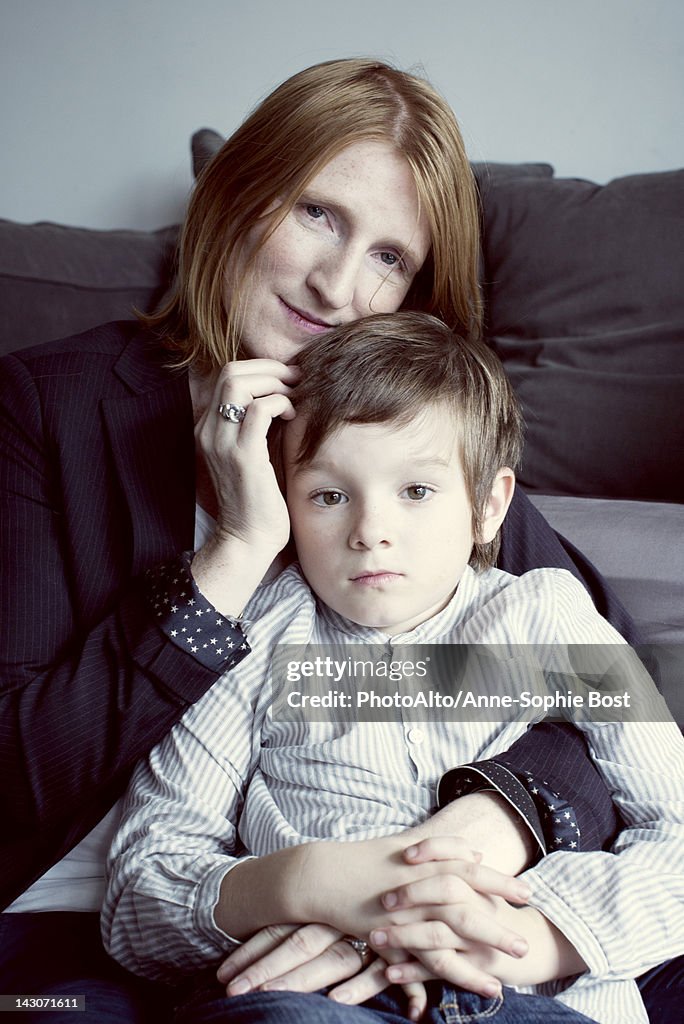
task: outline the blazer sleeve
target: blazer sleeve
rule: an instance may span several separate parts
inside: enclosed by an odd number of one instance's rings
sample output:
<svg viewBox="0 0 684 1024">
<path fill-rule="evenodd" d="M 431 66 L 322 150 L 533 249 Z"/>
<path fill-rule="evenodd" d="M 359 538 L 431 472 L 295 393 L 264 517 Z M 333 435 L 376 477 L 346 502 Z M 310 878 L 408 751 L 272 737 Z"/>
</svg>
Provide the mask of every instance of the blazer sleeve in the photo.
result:
<svg viewBox="0 0 684 1024">
<path fill-rule="evenodd" d="M 156 615 L 150 599 L 159 593 L 159 580 L 127 579 L 125 567 L 110 583 L 92 579 L 94 568 L 75 557 L 69 538 L 85 526 L 101 495 L 96 469 L 84 458 L 61 459 L 39 388 L 21 360 L 7 356 L 0 364 L 0 714 L 0 819 L 16 850 L 32 850 L 47 834 L 65 836 L 80 813 L 106 793 L 108 804 L 123 787 L 132 764 L 162 738 L 189 705 L 198 699 L 225 670 L 241 659 L 247 651 L 225 650 L 225 656 L 209 666 L 169 635 L 173 626 Z M 63 497 L 75 466 L 82 474 L 92 473 L 92 510 L 69 511 Z M 75 596 L 91 589 L 108 592 L 107 601 L 97 600 L 95 612 Z M 33 865 L 33 878 L 63 851 L 42 851 L 42 863 Z M 93 565 L 98 541 L 93 530 Z M 90 813 L 90 827 L 99 818 Z"/>
</svg>

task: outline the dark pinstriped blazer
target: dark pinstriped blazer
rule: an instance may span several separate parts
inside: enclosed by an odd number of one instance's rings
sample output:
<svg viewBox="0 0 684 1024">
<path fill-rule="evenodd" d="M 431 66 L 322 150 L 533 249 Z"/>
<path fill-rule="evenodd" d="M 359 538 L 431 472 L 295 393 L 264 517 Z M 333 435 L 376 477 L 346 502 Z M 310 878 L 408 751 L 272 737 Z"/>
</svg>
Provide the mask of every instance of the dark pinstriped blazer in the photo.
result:
<svg viewBox="0 0 684 1024">
<path fill-rule="evenodd" d="M 133 763 L 153 746 L 214 681 L 217 674 L 174 645 L 152 620 L 138 580 L 143 570 L 193 547 L 195 493 L 193 423 L 187 373 L 167 369 L 167 356 L 151 336 L 133 322 L 106 325 L 72 338 L 26 350 L 0 360 L 0 544 L 0 780 L 0 893 L 4 907 L 88 831 L 123 790 Z M 581 741 L 553 729 L 519 741 L 506 757 L 507 765 L 531 770 L 541 764 L 550 784 L 564 793 L 579 815 L 586 847 L 612 833 L 616 821 Z M 514 556 L 526 566 L 568 564 L 568 558 L 548 526 L 521 494 L 512 513 L 517 522 Z"/>
</svg>

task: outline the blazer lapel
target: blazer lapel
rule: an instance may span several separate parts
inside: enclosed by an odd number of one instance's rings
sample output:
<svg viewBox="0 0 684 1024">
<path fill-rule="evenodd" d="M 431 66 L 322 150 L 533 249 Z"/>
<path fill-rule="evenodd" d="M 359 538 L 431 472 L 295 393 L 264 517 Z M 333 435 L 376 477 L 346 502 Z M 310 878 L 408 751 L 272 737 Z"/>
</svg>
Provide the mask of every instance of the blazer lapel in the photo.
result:
<svg viewBox="0 0 684 1024">
<path fill-rule="evenodd" d="M 135 576 L 148 567 L 193 547 L 195 495 L 194 444 L 192 408 L 186 372 L 168 370 L 162 363 L 169 356 L 151 345 L 149 335 L 142 332 L 133 337 L 117 364 L 116 372 L 132 394 L 122 398 L 103 400 L 103 413 L 114 460 L 129 513 L 133 540 L 132 571 Z"/>
</svg>

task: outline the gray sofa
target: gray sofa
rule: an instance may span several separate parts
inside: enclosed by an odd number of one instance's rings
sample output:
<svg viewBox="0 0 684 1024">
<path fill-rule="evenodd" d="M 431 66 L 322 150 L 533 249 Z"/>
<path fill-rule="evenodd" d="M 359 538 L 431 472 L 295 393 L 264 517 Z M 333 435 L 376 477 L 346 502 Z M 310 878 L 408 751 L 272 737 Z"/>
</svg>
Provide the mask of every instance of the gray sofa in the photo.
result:
<svg viewBox="0 0 684 1024">
<path fill-rule="evenodd" d="M 548 164 L 475 165 L 482 200 L 483 232 L 482 276 L 487 306 L 487 336 L 505 364 L 523 404 L 528 432 L 520 482 L 552 525 L 577 545 L 608 579 L 659 656 L 662 687 L 680 723 L 684 718 L 684 507 L 684 171 L 635 175 L 601 186 L 586 181 L 556 178 Z M 132 317 L 134 308 L 150 310 L 160 301 L 171 279 L 177 225 L 154 232 L 88 230 L 45 223 L 26 225 L 0 220 L 0 354 L 77 331 L 103 321 Z M 222 141 L 219 135 L 205 128 L 192 138 L 193 160 L 196 174 Z"/>
</svg>

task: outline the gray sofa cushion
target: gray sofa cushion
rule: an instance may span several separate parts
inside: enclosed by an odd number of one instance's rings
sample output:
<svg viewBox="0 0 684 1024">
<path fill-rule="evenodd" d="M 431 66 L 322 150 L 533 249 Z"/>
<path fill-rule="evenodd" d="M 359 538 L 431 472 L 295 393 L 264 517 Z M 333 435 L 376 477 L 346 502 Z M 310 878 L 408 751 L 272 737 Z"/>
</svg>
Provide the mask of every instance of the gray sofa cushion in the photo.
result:
<svg viewBox="0 0 684 1024">
<path fill-rule="evenodd" d="M 489 336 L 523 402 L 528 427 L 521 481 L 530 489 L 550 493 L 684 501 L 684 475 L 673 470 L 684 463 L 684 417 L 680 414 L 684 383 L 684 170 L 619 178 L 603 187 L 584 180 L 501 178 L 487 194 L 484 206 L 485 278 Z"/>
<path fill-rule="evenodd" d="M 133 318 L 135 309 L 151 311 L 162 297 L 168 284 L 178 229 L 173 227 L 153 232 L 107 231 L 66 227 L 50 223 L 22 224 L 0 219 L 0 354 L 40 342 L 72 334 L 110 320 Z"/>
<path fill-rule="evenodd" d="M 656 664 L 659 685 L 676 720 L 684 726 L 684 543 L 684 504 L 539 495 L 530 498 L 554 528 L 574 544 L 596 565 L 633 617 L 645 641 L 649 659 Z"/>
</svg>

